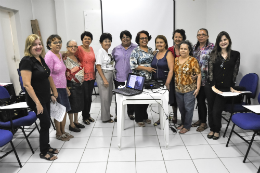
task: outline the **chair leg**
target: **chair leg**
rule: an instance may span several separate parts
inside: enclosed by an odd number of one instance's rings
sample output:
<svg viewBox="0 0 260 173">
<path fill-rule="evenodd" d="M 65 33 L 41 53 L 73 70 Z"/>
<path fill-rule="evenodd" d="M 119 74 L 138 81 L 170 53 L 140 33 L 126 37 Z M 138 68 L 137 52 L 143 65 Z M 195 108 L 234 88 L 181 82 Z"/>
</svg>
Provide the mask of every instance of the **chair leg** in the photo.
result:
<svg viewBox="0 0 260 173">
<path fill-rule="evenodd" d="M 258 171 L 257 173 L 260 173 L 260 165 Z"/>
<path fill-rule="evenodd" d="M 224 133 L 223 138 L 225 138 L 226 133 L 230 123 L 232 117 L 232 113 L 231 115 L 228 122 Z"/>
<path fill-rule="evenodd" d="M 40 132 L 39 128 L 36 122 L 35 121 L 35 125 L 38 131 L 39 132 Z"/>
<path fill-rule="evenodd" d="M 20 166 L 21 169 L 22 167 L 22 166 L 19 158 L 15 148 L 11 140 L 10 143 L 14 152 L 18 162 Z"/>
<path fill-rule="evenodd" d="M 50 117 L 50 121 L 54 129 L 55 131 L 56 129 L 53 122 L 51 118 Z"/>
<path fill-rule="evenodd" d="M 95 95 L 97 95 L 95 88 L 94 86 L 93 90 L 94 88 Z"/>
<path fill-rule="evenodd" d="M 25 133 L 24 129 L 22 127 L 21 129 L 25 137 L 30 148 L 33 154 L 34 154 L 33 148 L 32 147 L 30 143 L 26 134 Z"/>
<path fill-rule="evenodd" d="M 227 142 L 226 146 L 227 148 L 230 141 L 232 135 L 235 125 L 236 124 L 233 124 L 232 129 Z"/>
<path fill-rule="evenodd" d="M 249 146 L 247 150 L 246 154 L 244 158 L 243 163 L 245 163 L 247 157 L 251 147 L 254 140 L 254 138 L 257 132 L 254 132 L 254 133 L 251 140 L 249 144 Z"/>
</svg>

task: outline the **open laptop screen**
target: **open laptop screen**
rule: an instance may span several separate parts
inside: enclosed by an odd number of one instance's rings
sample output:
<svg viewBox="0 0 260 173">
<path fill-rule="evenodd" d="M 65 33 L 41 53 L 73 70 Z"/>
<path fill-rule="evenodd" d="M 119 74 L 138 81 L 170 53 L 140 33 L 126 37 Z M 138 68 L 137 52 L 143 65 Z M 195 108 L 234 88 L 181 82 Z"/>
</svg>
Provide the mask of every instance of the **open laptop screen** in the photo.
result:
<svg viewBox="0 0 260 173">
<path fill-rule="evenodd" d="M 145 77 L 136 75 L 134 74 L 129 74 L 128 77 L 126 87 L 135 89 L 141 91 L 143 90 L 144 80 L 145 82 Z"/>
</svg>

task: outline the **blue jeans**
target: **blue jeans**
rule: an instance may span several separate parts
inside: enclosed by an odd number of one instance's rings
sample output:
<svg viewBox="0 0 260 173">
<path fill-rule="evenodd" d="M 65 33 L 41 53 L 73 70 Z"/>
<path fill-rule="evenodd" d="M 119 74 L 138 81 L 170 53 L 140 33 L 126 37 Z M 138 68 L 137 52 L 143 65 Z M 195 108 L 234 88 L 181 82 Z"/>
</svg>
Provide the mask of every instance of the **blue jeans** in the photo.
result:
<svg viewBox="0 0 260 173">
<path fill-rule="evenodd" d="M 181 119 L 183 127 L 189 130 L 190 129 L 193 116 L 194 107 L 195 103 L 195 96 L 193 95 L 194 91 L 193 91 L 186 93 L 180 93 L 176 91 L 176 98 L 177 104 L 179 108 L 181 115 Z"/>
</svg>

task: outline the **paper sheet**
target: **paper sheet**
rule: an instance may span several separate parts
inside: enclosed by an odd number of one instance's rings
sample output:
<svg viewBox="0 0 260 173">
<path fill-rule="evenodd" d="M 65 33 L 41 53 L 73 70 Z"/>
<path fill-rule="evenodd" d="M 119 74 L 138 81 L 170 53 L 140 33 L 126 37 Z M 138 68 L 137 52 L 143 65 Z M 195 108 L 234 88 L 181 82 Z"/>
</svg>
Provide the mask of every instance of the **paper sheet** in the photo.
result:
<svg viewBox="0 0 260 173">
<path fill-rule="evenodd" d="M 66 111 L 66 107 L 62 105 L 57 102 L 53 103 L 52 101 L 50 104 L 50 113 L 51 117 L 55 118 L 57 121 L 61 122 L 63 119 Z"/>
<path fill-rule="evenodd" d="M 237 96 L 241 93 L 229 92 L 223 92 L 219 95 L 225 96 L 224 97 Z"/>
</svg>

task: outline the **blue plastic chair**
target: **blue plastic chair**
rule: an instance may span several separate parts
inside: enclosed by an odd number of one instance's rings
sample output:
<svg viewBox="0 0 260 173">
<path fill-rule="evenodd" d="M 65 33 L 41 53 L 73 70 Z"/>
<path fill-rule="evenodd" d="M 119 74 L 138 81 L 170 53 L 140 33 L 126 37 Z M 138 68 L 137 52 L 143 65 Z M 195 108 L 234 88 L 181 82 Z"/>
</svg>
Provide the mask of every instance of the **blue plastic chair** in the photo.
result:
<svg viewBox="0 0 260 173">
<path fill-rule="evenodd" d="M 251 91 L 251 93 L 250 94 L 246 94 L 246 101 L 238 104 L 234 104 L 232 110 L 232 104 L 227 104 L 224 109 L 224 111 L 231 113 L 231 115 L 229 119 L 228 120 L 224 117 L 223 117 L 228 123 L 225 130 L 223 137 L 225 137 L 227 130 L 229 126 L 231 120 L 232 114 L 236 112 L 236 113 L 241 112 L 239 113 L 248 112 L 246 108 L 243 107 L 243 105 L 251 105 L 251 99 L 254 99 L 256 95 L 257 88 L 258 82 L 258 75 L 254 73 L 250 73 L 246 75 L 241 79 L 241 80 L 239 84 L 240 87 L 244 87 L 246 90 L 247 91 Z"/>
<path fill-rule="evenodd" d="M 247 157 L 250 149 L 254 140 L 254 138 L 258 131 L 260 131 L 260 115 L 253 113 L 236 113 L 238 114 L 234 114 L 231 119 L 233 123 L 233 126 L 226 145 L 227 148 L 232 135 L 232 133 L 234 133 L 240 137 L 243 140 L 247 143 L 249 144 L 249 146 L 247 150 L 246 154 L 243 161 L 245 163 Z M 242 137 L 241 135 L 234 131 L 234 129 L 236 125 L 241 128 L 245 130 L 250 130 L 254 131 L 254 133 L 250 141 L 250 142 Z M 258 99 L 259 105 L 260 103 L 260 94 L 259 92 Z"/>
<path fill-rule="evenodd" d="M 13 136 L 12 132 L 11 132 L 7 130 L 0 129 L 0 147 L 2 147 L 9 143 L 9 141 L 12 147 L 12 150 L 11 150 L 7 152 L 2 156 L 0 156 L 0 159 L 4 158 L 6 156 L 12 152 L 13 150 L 15 154 L 20 167 L 22 168 L 22 166 L 19 158 L 14 146 L 12 142 Z"/>
<path fill-rule="evenodd" d="M 95 94 L 93 95 L 98 95 L 100 94 L 96 93 L 95 87 L 99 87 L 97 86 L 97 82 L 95 80 L 94 86 L 94 90 Z"/>
<path fill-rule="evenodd" d="M 10 121 L 4 122 L 0 121 L 0 128 L 2 129 L 11 130 L 14 135 L 15 131 L 14 129 L 21 129 L 31 149 L 33 154 L 34 152 L 28 139 L 28 138 L 31 134 L 36 128 L 39 130 L 37 125 L 36 123 L 37 117 L 35 113 L 31 111 L 29 111 L 27 116 L 22 117 L 12 120 L 12 118 L 10 118 Z M 0 86 L 0 99 L 3 99 L 10 98 L 10 96 L 8 92 L 4 87 Z M 34 127 L 28 135 L 26 135 L 25 130 L 26 128 L 23 126 L 31 126 L 34 122 L 36 126 Z M 1 111 L 6 111 L 6 113 L 10 115 L 11 113 L 11 111 L 9 110 L 3 110 Z"/>
</svg>

